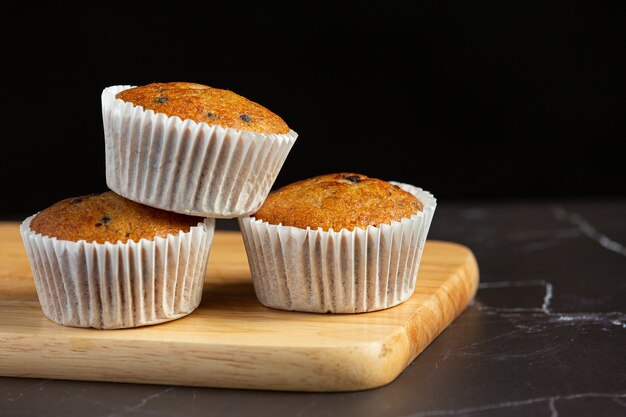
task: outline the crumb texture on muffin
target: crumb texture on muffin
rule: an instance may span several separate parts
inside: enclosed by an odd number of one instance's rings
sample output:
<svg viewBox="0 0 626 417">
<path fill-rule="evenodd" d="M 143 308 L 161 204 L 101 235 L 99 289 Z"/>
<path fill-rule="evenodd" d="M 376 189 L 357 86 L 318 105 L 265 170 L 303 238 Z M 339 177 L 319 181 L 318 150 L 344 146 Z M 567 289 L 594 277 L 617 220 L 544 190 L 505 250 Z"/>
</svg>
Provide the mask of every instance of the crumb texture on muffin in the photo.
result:
<svg viewBox="0 0 626 417">
<path fill-rule="evenodd" d="M 267 134 L 284 134 L 289 133 L 290 129 L 284 121 L 277 115 L 261 105 L 231 91 L 188 82 L 173 82 L 169 83 L 153 83 L 124 90 L 118 93 L 115 97 L 128 103 L 171 116 L 177 116 L 184 120 L 188 119 L 198 122 L 204 122 L 210 125 L 217 125 L 227 128 Z"/>
<path fill-rule="evenodd" d="M 354 173 L 336 173 L 318 176 L 290 184 L 270 193 L 260 209 L 252 217 L 273 224 L 316 229 L 320 227 L 324 230 L 332 229 L 336 231 L 343 229 L 352 230 L 356 227 L 363 228 L 370 226 L 378 226 L 407 218 L 423 209 L 423 204 L 415 196 L 388 182 Z"/>
<path fill-rule="evenodd" d="M 190 216 L 166 211 L 139 204 L 124 198 L 111 191 L 102 193 L 64 199 L 43 210 L 35 216 L 30 225 L 31 230 L 43 235 L 63 240 L 74 241 L 84 240 L 88 242 L 94 242 L 101 243 L 133 240 L 138 242 L 141 238 L 152 239 L 158 236 L 165 237 L 169 234 L 177 235 L 181 230 L 187 232 L 194 226 L 203 221 L 201 217 Z"/>
</svg>

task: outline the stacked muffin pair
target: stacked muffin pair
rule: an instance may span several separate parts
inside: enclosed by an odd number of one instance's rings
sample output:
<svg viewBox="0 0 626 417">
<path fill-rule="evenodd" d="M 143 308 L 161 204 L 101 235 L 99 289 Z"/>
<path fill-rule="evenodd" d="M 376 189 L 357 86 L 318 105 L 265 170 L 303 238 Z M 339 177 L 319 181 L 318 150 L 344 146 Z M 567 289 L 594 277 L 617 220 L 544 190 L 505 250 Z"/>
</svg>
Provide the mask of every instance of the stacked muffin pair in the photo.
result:
<svg viewBox="0 0 626 417">
<path fill-rule="evenodd" d="M 117 86 L 106 88 L 101 95 L 105 135 L 107 184 L 112 192 L 66 199 L 26 219 L 20 226 L 44 315 L 63 325 L 112 329 L 142 326 L 171 320 L 190 314 L 199 304 L 216 218 L 239 218 L 257 296 L 264 305 L 281 309 L 316 312 L 366 312 L 390 307 L 405 301 L 413 292 L 418 265 L 436 203 L 432 195 L 414 186 L 384 182 L 356 174 L 332 174 L 294 183 L 267 196 L 297 136 L 280 117 L 265 108 L 230 91 L 189 83 L 157 83 L 139 87 Z"/>
<path fill-rule="evenodd" d="M 232 92 L 191 83 L 159 83 L 139 87 L 113 86 L 102 91 L 102 108 L 105 136 L 106 172 L 107 185 L 112 190 L 101 194 L 66 199 L 25 220 L 21 230 L 33 272 L 38 295 L 45 315 L 57 323 L 73 326 L 103 328 L 127 328 L 163 322 L 187 315 L 199 305 L 216 219 L 247 215 L 257 210 L 268 193 L 297 135 L 279 117 L 263 107 Z"/>
</svg>

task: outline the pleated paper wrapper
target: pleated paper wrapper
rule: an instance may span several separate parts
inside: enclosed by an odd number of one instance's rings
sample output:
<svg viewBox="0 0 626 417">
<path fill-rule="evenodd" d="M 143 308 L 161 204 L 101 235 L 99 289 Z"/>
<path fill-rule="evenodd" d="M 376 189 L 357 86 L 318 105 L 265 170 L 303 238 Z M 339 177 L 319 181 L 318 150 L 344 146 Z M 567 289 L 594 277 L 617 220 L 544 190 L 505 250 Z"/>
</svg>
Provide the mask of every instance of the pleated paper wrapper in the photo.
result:
<svg viewBox="0 0 626 417">
<path fill-rule="evenodd" d="M 84 241 L 73 242 L 44 236 L 31 230 L 30 223 L 35 216 L 30 216 L 21 225 L 20 230 L 33 274 L 37 294 L 45 316 L 56 323 L 68 326 L 104 329 L 127 328 L 155 324 L 180 318 L 192 312 L 200 303 L 208 258 L 213 239 L 215 220 L 207 219 L 185 232 L 165 237 L 157 237 L 152 240 L 142 239 L 137 242 L 130 240 L 125 243 L 91 243 Z"/>
<path fill-rule="evenodd" d="M 110 86 L 102 91 L 102 105 L 105 142 L 106 182 L 109 188 L 128 199 L 153 207 L 185 214 L 217 218 L 231 218 L 255 213 L 268 194 L 297 136 L 293 130 L 286 134 L 263 134 L 224 128 L 168 116 L 115 98 L 117 93 L 132 86 Z"/>
<path fill-rule="evenodd" d="M 423 211 L 404 219 L 377 227 L 357 228 L 353 230 L 325 231 L 270 224 L 252 217 L 241 217 L 239 221 L 252 274 L 256 296 L 263 305 L 277 309 L 323 313 L 356 313 L 374 311 L 393 307 L 405 301 L 413 294 L 423 249 L 436 206 L 436 200 L 431 193 L 410 185 L 392 182 L 401 188 L 415 195 L 423 204 Z"/>
</svg>

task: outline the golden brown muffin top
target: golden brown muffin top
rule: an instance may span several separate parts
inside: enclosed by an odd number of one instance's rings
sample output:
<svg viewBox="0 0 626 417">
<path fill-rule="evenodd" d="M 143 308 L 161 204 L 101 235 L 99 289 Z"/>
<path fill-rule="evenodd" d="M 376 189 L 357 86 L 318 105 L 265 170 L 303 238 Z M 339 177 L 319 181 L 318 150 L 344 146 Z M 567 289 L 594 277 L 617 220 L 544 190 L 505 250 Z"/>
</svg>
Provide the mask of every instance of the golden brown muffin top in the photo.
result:
<svg viewBox="0 0 626 417">
<path fill-rule="evenodd" d="M 124 198 L 111 191 L 102 193 L 64 199 L 43 210 L 31 221 L 30 229 L 43 235 L 63 240 L 76 241 L 83 240 L 100 243 L 108 242 L 115 243 L 119 240 L 125 242 L 130 239 L 138 242 L 141 238 L 152 239 L 158 236 L 165 237 L 169 234 L 177 235 L 181 230 L 187 232 L 194 226 L 203 221 L 200 217 L 191 216 L 165 211 L 140 204 Z"/>
<path fill-rule="evenodd" d="M 229 90 L 214 88 L 199 84 L 183 82 L 172 82 L 170 83 L 154 83 L 127 89 L 117 93 L 115 97 L 129 103 L 171 116 L 177 116 L 184 120 L 189 119 L 199 122 L 240 130 L 270 134 L 285 134 L 290 132 L 290 128 L 279 116 L 257 103 L 247 99 Z"/>
<path fill-rule="evenodd" d="M 356 227 L 378 226 L 407 218 L 423 209 L 423 205 L 415 196 L 388 182 L 354 173 L 336 173 L 313 177 L 287 185 L 269 194 L 261 207 L 252 217 L 275 224 L 315 229 L 319 227 L 326 231 L 331 228 L 335 231 L 343 229 L 352 230 Z"/>
</svg>

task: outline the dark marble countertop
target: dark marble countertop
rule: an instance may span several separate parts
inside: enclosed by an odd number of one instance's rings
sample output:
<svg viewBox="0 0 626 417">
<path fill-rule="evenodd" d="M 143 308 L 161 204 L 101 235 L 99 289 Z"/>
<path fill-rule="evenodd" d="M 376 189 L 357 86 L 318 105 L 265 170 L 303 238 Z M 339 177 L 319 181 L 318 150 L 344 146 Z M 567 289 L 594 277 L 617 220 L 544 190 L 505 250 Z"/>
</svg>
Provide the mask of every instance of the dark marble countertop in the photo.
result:
<svg viewBox="0 0 626 417">
<path fill-rule="evenodd" d="M 535 203 L 448 203 L 440 200 L 429 238 L 458 242 L 469 246 L 477 256 L 482 280 L 475 300 L 392 384 L 373 390 L 350 393 L 293 393 L 13 378 L 0 378 L 0 415 L 5 416 L 225 416 L 414 416 L 626 416 L 626 201 Z M 220 221 L 218 227 L 237 227 L 232 221 Z"/>
</svg>

